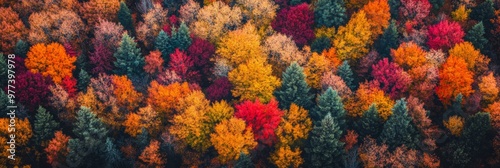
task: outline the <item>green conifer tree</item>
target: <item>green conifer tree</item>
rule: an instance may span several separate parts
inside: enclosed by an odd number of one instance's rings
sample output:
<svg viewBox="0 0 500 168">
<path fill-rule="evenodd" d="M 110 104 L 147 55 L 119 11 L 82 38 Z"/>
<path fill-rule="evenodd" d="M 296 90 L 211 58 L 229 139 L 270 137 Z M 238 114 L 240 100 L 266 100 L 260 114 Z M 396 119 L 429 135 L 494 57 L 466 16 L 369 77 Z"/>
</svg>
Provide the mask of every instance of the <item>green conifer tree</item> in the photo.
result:
<svg viewBox="0 0 500 168">
<path fill-rule="evenodd" d="M 0 53 L 0 87 L 3 88 L 7 86 L 8 76 L 8 70 L 7 59 L 5 55 L 2 54 L 4 53 Z"/>
<path fill-rule="evenodd" d="M 274 94 L 279 102 L 280 109 L 288 109 L 292 102 L 306 109 L 310 109 L 313 103 L 312 102 L 314 95 L 309 92 L 310 88 L 306 82 L 305 75 L 302 68 L 298 64 L 294 62 L 288 67 L 282 75 L 282 83 L 281 88 L 277 89 Z"/>
<path fill-rule="evenodd" d="M 9 109 L 6 107 L 10 105 L 8 95 L 2 90 L 4 89 L 0 89 L 0 118 L 5 117 L 7 117 L 7 113 L 9 113 Z"/>
<path fill-rule="evenodd" d="M 379 137 L 380 141 L 388 145 L 390 149 L 394 149 L 399 146 L 404 145 L 407 147 L 414 149 L 417 147 L 416 144 L 419 139 L 417 130 L 415 126 L 413 125 L 411 116 L 408 115 L 408 110 L 406 104 L 407 104 L 404 98 L 396 101 L 396 103 L 392 109 L 393 113 L 384 125 L 383 129 Z"/>
<path fill-rule="evenodd" d="M 162 54 L 162 56 L 165 62 L 168 63 L 170 59 L 170 54 L 174 51 L 175 47 L 171 43 L 169 35 L 162 30 L 161 30 L 155 40 L 155 48 L 159 50 Z"/>
<path fill-rule="evenodd" d="M 400 0 L 388 0 L 388 3 L 390 7 L 391 18 L 395 20 L 397 20 L 399 16 L 399 8 L 401 5 L 401 4 Z"/>
<path fill-rule="evenodd" d="M 333 26 L 338 27 L 344 24 L 347 20 L 347 18 L 345 4 L 344 0 L 319 0 L 314 4 L 315 6 L 314 13 L 315 23 L 317 27 L 321 27 L 323 26 L 328 27 L 332 27 Z"/>
<path fill-rule="evenodd" d="M 323 36 L 322 37 L 316 38 L 311 45 L 311 51 L 321 54 L 323 51 L 324 50 L 328 49 L 332 46 L 330 38 Z"/>
<path fill-rule="evenodd" d="M 182 22 L 179 27 L 180 28 L 176 29 L 175 26 L 172 30 L 171 44 L 175 45 L 174 46 L 174 48 L 178 48 L 181 50 L 186 51 L 187 48 L 191 45 L 192 41 L 190 34 L 189 28 L 187 26 L 184 22 Z"/>
<path fill-rule="evenodd" d="M 59 127 L 59 123 L 58 123 L 54 120 L 52 115 L 48 112 L 47 113 L 46 109 L 41 106 L 40 105 L 35 116 L 34 129 L 34 138 L 35 142 L 40 143 L 43 141 L 46 141 L 52 139 L 54 135 L 55 130 Z"/>
<path fill-rule="evenodd" d="M 374 45 L 378 53 L 383 57 L 391 59 L 390 54 L 390 49 L 394 49 L 398 47 L 399 46 L 398 33 L 395 21 L 393 19 L 390 24 L 385 30 L 382 36 L 380 36 L 377 40 Z"/>
<path fill-rule="evenodd" d="M 337 91 L 332 89 L 330 86 L 324 93 L 319 96 L 316 107 L 311 111 L 311 117 L 316 126 L 317 125 L 323 120 L 323 119 L 326 115 L 330 114 L 333 119 L 334 119 L 336 124 L 339 128 L 341 130 L 345 132 L 346 127 L 346 123 L 345 118 L 346 112 L 343 105 L 341 97 L 339 96 Z"/>
<path fill-rule="evenodd" d="M 340 139 L 343 132 L 333 118 L 329 112 L 321 121 L 320 125 L 315 125 L 312 131 L 311 131 L 308 145 L 305 149 L 306 156 L 306 163 L 311 167 L 340 167 L 342 161 L 341 157 L 344 152 L 343 145 L 344 147 L 344 142 L 341 142 Z"/>
<path fill-rule="evenodd" d="M 484 50 L 488 43 L 488 40 L 484 37 L 485 33 L 484 26 L 482 22 L 479 22 L 470 29 L 472 30 L 469 30 L 464 38 L 464 40 L 471 42 L 475 48 L 479 49 L 482 53 L 486 53 L 485 52 Z"/>
<path fill-rule="evenodd" d="M 90 76 L 85 70 L 81 69 L 79 75 L 78 74 L 77 88 L 82 91 L 86 91 L 87 87 L 90 82 Z"/>
<path fill-rule="evenodd" d="M 18 40 L 15 46 L 14 51 L 15 55 L 23 58 L 26 58 L 26 54 L 27 54 L 29 50 L 29 46 L 30 47 L 28 43 L 22 40 Z"/>
<path fill-rule="evenodd" d="M 117 59 L 114 63 L 115 67 L 116 67 L 115 72 L 118 75 L 126 75 L 133 83 L 137 83 L 139 79 L 142 79 L 145 75 L 143 68 L 145 64 L 144 58 L 141 54 L 140 48 L 138 48 L 136 42 L 135 44 L 134 38 L 130 37 L 126 32 L 122 38 L 122 40 L 118 49 L 113 56 Z"/>
<path fill-rule="evenodd" d="M 253 168 L 255 167 L 250 157 L 247 155 L 243 153 L 240 153 L 239 159 L 237 161 L 235 165 L 235 168 Z"/>
<path fill-rule="evenodd" d="M 354 76 L 350 66 L 348 63 L 348 61 L 344 61 L 340 67 L 339 67 L 337 71 L 337 75 L 342 78 L 347 86 L 353 91 L 356 89 L 356 84 Z"/>
<path fill-rule="evenodd" d="M 377 108 L 373 103 L 369 108 L 363 115 L 360 119 L 355 122 L 354 125 L 356 131 L 359 135 L 361 140 L 362 139 L 367 136 L 376 137 L 378 137 L 382 129 L 383 125 L 383 120 L 379 116 Z"/>
<path fill-rule="evenodd" d="M 124 28 L 126 30 L 133 36 L 135 36 L 135 30 L 133 24 L 132 18 L 130 10 L 125 3 L 124 1 L 120 2 L 120 8 L 117 14 L 118 19 L 120 23 Z"/>
</svg>

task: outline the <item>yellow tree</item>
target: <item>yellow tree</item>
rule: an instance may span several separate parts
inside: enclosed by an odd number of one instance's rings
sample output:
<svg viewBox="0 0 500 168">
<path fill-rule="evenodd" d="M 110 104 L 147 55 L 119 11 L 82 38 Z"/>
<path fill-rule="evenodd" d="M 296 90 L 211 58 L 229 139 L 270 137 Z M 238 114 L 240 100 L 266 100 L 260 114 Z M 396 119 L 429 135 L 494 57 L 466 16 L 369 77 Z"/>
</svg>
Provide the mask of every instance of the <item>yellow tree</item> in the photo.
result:
<svg viewBox="0 0 500 168">
<path fill-rule="evenodd" d="M 464 119 L 458 116 L 452 116 L 446 121 L 444 121 L 444 125 L 452 134 L 456 136 L 460 136 L 463 129 L 464 123 Z"/>
<path fill-rule="evenodd" d="M 488 75 L 483 76 L 480 78 L 479 89 L 482 94 L 483 106 L 485 107 L 490 104 L 494 102 L 497 98 L 498 96 L 499 90 L 497 86 L 497 82 L 491 71 Z"/>
<path fill-rule="evenodd" d="M 191 92 L 191 91 L 187 82 L 181 83 L 176 82 L 166 86 L 160 84 L 156 81 L 152 81 L 148 90 L 148 96 L 147 101 L 153 108 L 153 109 L 157 111 L 168 118 L 170 118 L 170 115 L 175 107 L 177 102 L 186 95 Z"/>
<path fill-rule="evenodd" d="M 215 125 L 221 122 L 221 121 L 230 119 L 233 116 L 234 112 L 234 108 L 228 104 L 225 100 L 221 100 L 223 101 L 213 102 L 211 105 L 208 109 L 206 113 L 206 115 L 208 118 L 207 127 L 212 130 L 214 129 Z"/>
<path fill-rule="evenodd" d="M 113 93 L 117 100 L 117 105 L 124 107 L 131 111 L 138 107 L 138 106 L 142 99 L 142 93 L 136 91 L 133 86 L 131 80 L 126 77 L 125 75 L 121 76 L 114 75 L 110 78 L 112 78 L 112 83 L 114 87 L 114 89 Z"/>
<path fill-rule="evenodd" d="M 265 59 L 265 56 L 263 50 L 260 45 L 260 37 L 255 30 L 255 27 L 251 24 L 247 24 L 241 29 L 229 32 L 226 36 L 224 36 L 218 44 L 218 49 L 217 47 L 216 53 L 221 57 L 229 61 L 230 65 L 234 67 L 252 58 L 257 59 Z"/>
<path fill-rule="evenodd" d="M 61 44 L 57 43 L 52 43 L 48 45 L 43 44 L 42 42 L 31 47 L 27 55 L 25 62 L 26 67 L 33 73 L 40 73 L 44 76 L 50 76 L 56 84 L 60 84 L 63 78 L 67 76 L 72 78 L 72 72 L 75 67 L 73 64 L 76 61 L 76 57 L 69 56 L 66 52 L 65 48 Z"/>
<path fill-rule="evenodd" d="M 141 134 L 143 126 L 140 121 L 140 116 L 135 113 L 129 113 L 128 115 L 127 113 L 126 119 L 123 124 L 123 125 L 125 128 L 125 133 L 126 133 L 133 137 L 136 137 L 136 135 Z"/>
<path fill-rule="evenodd" d="M 234 87 L 231 91 L 234 97 L 239 97 L 240 101 L 245 100 L 254 100 L 257 98 L 262 102 L 266 103 L 273 97 L 273 93 L 276 88 L 280 85 L 280 79 L 272 75 L 272 69 L 270 65 L 266 64 L 264 60 L 254 59 L 249 59 L 248 62 L 241 64 L 235 69 L 229 72 L 228 77 L 229 81 L 233 84 Z"/>
<path fill-rule="evenodd" d="M 158 115 L 158 112 L 152 108 L 152 106 L 148 104 L 146 107 L 141 107 L 137 113 L 140 117 L 140 120 L 143 127 L 146 128 L 151 135 L 154 136 L 158 134 L 161 128 L 161 121 Z"/>
<path fill-rule="evenodd" d="M 264 34 L 264 31 L 268 28 L 270 24 L 274 19 L 276 15 L 276 11 L 279 6 L 274 3 L 274 1 L 270 0 L 236 0 L 237 4 L 242 7 L 244 17 L 245 15 L 249 20 L 250 22 L 254 23 L 257 28 L 259 32 L 259 34 Z"/>
<path fill-rule="evenodd" d="M 367 20 L 370 23 L 371 27 L 372 36 L 372 40 L 376 39 L 377 36 L 383 33 L 385 29 L 389 26 L 389 21 L 391 17 L 390 12 L 390 7 L 388 3 L 388 0 L 374 0 L 369 2 L 367 3 L 369 4 L 364 5 L 362 9 L 361 10 L 365 11 Z"/>
<path fill-rule="evenodd" d="M 470 9 L 466 9 L 466 6 L 464 5 L 460 5 L 456 10 L 451 13 L 453 20 L 460 22 L 463 22 L 468 20 L 469 15 L 471 11 Z"/>
<path fill-rule="evenodd" d="M 462 58 L 467 64 L 467 68 L 468 66 L 469 70 L 473 71 L 475 66 L 479 59 L 485 59 L 481 57 L 484 57 L 480 52 L 478 49 L 477 51 L 471 43 L 467 41 L 465 41 L 455 45 L 452 49 L 449 50 L 449 53 L 450 57 L 453 56 L 460 58 Z"/>
<path fill-rule="evenodd" d="M 249 154 L 249 151 L 253 149 L 258 143 L 254 140 L 254 136 L 252 132 L 251 127 L 247 127 L 244 120 L 232 117 L 230 120 L 225 120 L 218 124 L 215 128 L 215 132 L 210 135 L 210 140 L 219 155 L 219 159 L 222 163 L 226 163 L 229 161 L 238 160 L 240 153 Z"/>
<path fill-rule="evenodd" d="M 390 115 L 392 115 L 392 109 L 394 105 L 394 101 L 387 95 L 379 87 L 375 86 L 370 86 L 366 83 L 360 85 L 355 95 L 349 98 L 348 99 L 345 104 L 345 107 L 348 112 L 348 115 L 354 117 L 361 117 L 369 108 L 371 104 L 375 104 L 379 113 L 379 116 L 385 120 L 387 120 Z"/>
<path fill-rule="evenodd" d="M 353 15 L 349 21 L 346 26 L 339 27 L 338 31 L 334 39 L 333 43 L 337 50 L 338 57 L 342 60 L 349 60 L 353 61 L 360 58 L 368 53 L 368 45 L 372 43 L 371 39 L 372 33 L 370 30 L 371 28 L 370 24 L 367 20 L 366 13 L 362 10 L 357 13 Z"/>
<path fill-rule="evenodd" d="M 306 80 L 309 86 L 316 89 L 320 89 L 321 87 L 321 79 L 323 75 L 329 68 L 330 62 L 322 55 L 320 55 L 314 52 L 311 57 L 308 61 L 306 65 L 305 64 L 304 72 L 306 76 Z"/>
<path fill-rule="evenodd" d="M 396 63 L 406 70 L 408 70 L 414 67 L 418 67 L 423 65 L 427 62 L 426 56 L 426 52 L 419 46 L 413 42 L 409 42 L 405 43 L 402 43 L 396 50 L 392 49 L 391 50 L 391 55 L 395 63 Z"/>
<path fill-rule="evenodd" d="M 281 120 L 280 124 L 275 132 L 278 138 L 278 146 L 282 145 L 286 145 L 290 147 L 297 147 L 298 143 L 302 140 L 307 139 L 309 132 L 312 128 L 312 122 L 310 118 L 307 110 L 293 103 L 292 103 L 289 109 L 285 113 Z"/>
<path fill-rule="evenodd" d="M 99 18 L 111 21 L 116 21 L 117 15 L 118 9 L 119 11 L 120 4 L 119 0 L 90 0 L 90 1 L 83 3 L 83 5 L 81 13 L 83 14 L 83 18 L 85 18 L 90 26 L 94 27 L 96 23 L 97 23 Z"/>
<path fill-rule="evenodd" d="M 292 168 L 290 167 L 296 168 L 301 167 L 301 166 L 304 161 L 302 157 L 301 156 L 301 152 L 300 148 L 296 148 L 293 150 L 287 145 L 285 145 L 278 148 L 277 148 L 275 152 L 271 154 L 271 161 L 279 168 Z"/>
<path fill-rule="evenodd" d="M 232 8 L 220 1 L 215 1 L 215 2 L 205 6 L 201 9 L 199 11 L 196 17 L 197 21 L 192 24 L 194 34 L 201 38 L 206 39 L 215 44 L 223 34 L 228 31 L 230 27 L 237 27 L 241 25 L 242 15 L 241 8 L 237 7 Z"/>
</svg>

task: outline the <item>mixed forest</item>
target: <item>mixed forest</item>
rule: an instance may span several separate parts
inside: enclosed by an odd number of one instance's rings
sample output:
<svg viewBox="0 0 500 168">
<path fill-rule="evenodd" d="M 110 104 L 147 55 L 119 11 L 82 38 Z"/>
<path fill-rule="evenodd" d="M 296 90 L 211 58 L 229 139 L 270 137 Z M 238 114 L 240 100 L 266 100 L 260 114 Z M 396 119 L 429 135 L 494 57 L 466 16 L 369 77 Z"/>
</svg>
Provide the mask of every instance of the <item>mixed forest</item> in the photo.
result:
<svg viewBox="0 0 500 168">
<path fill-rule="evenodd" d="M 22 0 L 0 0 L 0 143 L 0 167 L 227 167 L 232 168 L 299 167 L 499 167 L 500 160 L 500 0 Z M 11 139 L 8 125 L 15 121 L 15 160 L 10 159 L 7 142 Z M 9 114 L 10 99 L 15 100 L 16 111 L 14 120 Z M 15 71 L 15 83 L 9 82 L 9 70 Z M 9 93 L 10 85 L 15 87 L 13 96 Z M 15 53 L 13 60 L 8 57 Z"/>
</svg>

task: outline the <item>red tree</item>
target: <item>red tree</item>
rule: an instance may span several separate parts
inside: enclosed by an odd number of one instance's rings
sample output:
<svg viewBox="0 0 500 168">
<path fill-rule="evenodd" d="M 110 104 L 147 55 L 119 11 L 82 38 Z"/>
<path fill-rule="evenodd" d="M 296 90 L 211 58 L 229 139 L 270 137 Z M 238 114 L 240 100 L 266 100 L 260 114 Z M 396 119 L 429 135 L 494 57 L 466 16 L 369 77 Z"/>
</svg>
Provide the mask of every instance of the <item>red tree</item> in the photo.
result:
<svg viewBox="0 0 500 168">
<path fill-rule="evenodd" d="M 230 97 L 231 93 L 230 91 L 231 91 L 232 86 L 227 77 L 223 77 L 216 79 L 211 85 L 207 87 L 206 92 L 206 98 L 212 101 L 217 101 L 222 99 L 226 99 Z"/>
<path fill-rule="evenodd" d="M 112 71 L 114 67 L 113 63 L 116 59 L 113 55 L 113 54 L 110 50 L 104 43 L 100 42 L 95 42 L 94 45 L 94 52 L 91 52 L 89 56 L 90 62 L 93 66 L 92 73 L 96 74 L 103 73 L 111 72 Z"/>
<path fill-rule="evenodd" d="M 428 0 L 401 0 L 401 5 L 399 11 L 402 22 L 406 24 L 410 23 L 413 25 L 422 23 L 423 19 L 425 19 L 428 15 L 430 11 L 431 5 Z"/>
<path fill-rule="evenodd" d="M 397 99 L 403 96 L 402 94 L 408 90 L 408 87 L 411 83 L 411 77 L 398 65 L 392 62 L 389 62 L 387 58 L 383 59 L 376 64 L 372 66 L 372 75 L 376 81 L 378 81 L 382 90 L 389 94 L 392 99 Z"/>
<path fill-rule="evenodd" d="M 68 95 L 70 98 L 74 97 L 77 93 L 77 87 L 76 89 L 77 81 L 76 79 L 72 77 L 67 76 L 65 77 L 64 77 L 62 82 L 61 84 L 64 89 L 68 94 Z"/>
<path fill-rule="evenodd" d="M 64 49 L 65 47 L 66 52 L 69 56 L 76 57 L 78 56 L 78 52 L 74 50 L 74 49 L 71 45 L 71 44 L 67 42 L 63 44 Z"/>
<path fill-rule="evenodd" d="M 298 46 L 303 46 L 313 40 L 315 36 L 313 29 L 314 21 L 314 16 L 313 11 L 310 10 L 307 3 L 302 3 L 302 4 L 280 10 L 272 24 L 273 29 L 288 36 L 291 36 L 293 40 L 297 43 Z"/>
<path fill-rule="evenodd" d="M 452 47 L 456 44 L 462 42 L 465 34 L 460 26 L 457 22 L 450 22 L 446 20 L 444 20 L 434 25 L 430 26 L 429 25 L 428 34 L 428 38 L 427 45 L 432 49 L 442 49 L 447 50 Z"/>
<path fill-rule="evenodd" d="M 170 56 L 171 59 L 169 63 L 170 67 L 169 71 L 170 70 L 174 71 L 181 79 L 189 81 L 199 81 L 199 77 L 200 77 L 198 72 L 194 71 L 194 64 L 192 59 L 186 55 L 186 53 L 176 48 L 176 49 Z"/>
<path fill-rule="evenodd" d="M 210 59 L 215 52 L 215 47 L 213 44 L 206 40 L 197 37 L 193 37 L 192 43 L 187 50 L 187 54 L 193 61 L 196 68 L 201 70 L 203 76 L 207 76 L 211 74 L 211 73 L 210 69 L 211 65 Z"/>
<path fill-rule="evenodd" d="M 252 128 L 252 130 L 254 133 L 254 138 L 261 143 L 270 146 L 275 142 L 276 136 L 274 131 L 278 126 L 281 120 L 283 113 L 278 107 L 278 103 L 275 99 L 271 99 L 268 104 L 262 104 L 257 98 L 255 102 L 247 101 L 235 106 L 236 110 L 235 116 L 242 119 L 246 121 L 247 125 Z"/>
<path fill-rule="evenodd" d="M 39 73 L 32 73 L 27 71 L 19 75 L 18 74 L 16 81 L 14 85 L 15 86 L 16 96 L 17 102 L 18 102 L 26 106 L 31 112 L 40 105 L 45 105 L 46 101 L 50 92 L 49 87 L 53 83 L 50 77 L 44 77 Z"/>
</svg>

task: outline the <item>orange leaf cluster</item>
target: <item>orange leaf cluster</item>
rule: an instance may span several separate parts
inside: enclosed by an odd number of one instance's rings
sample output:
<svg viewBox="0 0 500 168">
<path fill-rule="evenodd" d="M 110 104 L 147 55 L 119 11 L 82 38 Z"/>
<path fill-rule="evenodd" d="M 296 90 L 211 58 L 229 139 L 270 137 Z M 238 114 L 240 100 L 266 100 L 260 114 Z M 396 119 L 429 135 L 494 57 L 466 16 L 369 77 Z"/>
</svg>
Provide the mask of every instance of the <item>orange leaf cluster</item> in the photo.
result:
<svg viewBox="0 0 500 168">
<path fill-rule="evenodd" d="M 26 67 L 33 73 L 40 73 L 44 76 L 50 76 L 56 84 L 60 84 L 65 76 L 72 77 L 72 72 L 75 67 L 73 64 L 77 58 L 69 56 L 66 52 L 64 47 L 58 43 L 52 43 L 47 45 L 39 43 L 31 47 L 27 55 L 25 62 Z"/>
</svg>

